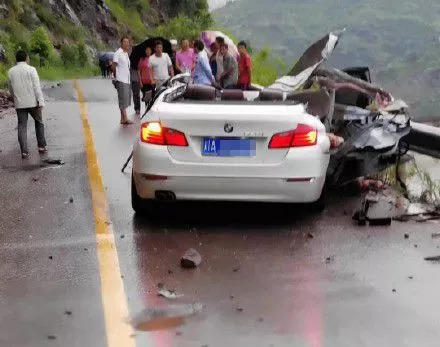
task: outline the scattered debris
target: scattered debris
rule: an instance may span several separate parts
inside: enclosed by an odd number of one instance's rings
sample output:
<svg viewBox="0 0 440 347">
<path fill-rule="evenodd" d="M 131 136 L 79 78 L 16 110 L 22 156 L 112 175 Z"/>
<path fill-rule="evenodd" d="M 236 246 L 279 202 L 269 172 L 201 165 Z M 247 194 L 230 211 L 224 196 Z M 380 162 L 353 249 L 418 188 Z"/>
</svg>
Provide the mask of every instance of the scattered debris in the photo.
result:
<svg viewBox="0 0 440 347">
<path fill-rule="evenodd" d="M 173 274 L 173 271 L 172 270 L 168 270 L 168 274 L 171 274 L 169 275 Z"/>
<path fill-rule="evenodd" d="M 153 331 L 171 329 L 182 325 L 185 323 L 185 319 L 202 312 L 204 306 L 199 303 L 188 305 L 170 305 L 165 308 L 150 308 L 143 311 L 132 323 L 135 329 L 142 331 Z"/>
<path fill-rule="evenodd" d="M 66 164 L 65 163 L 64 161 L 60 159 L 56 159 L 46 158 L 47 159 L 42 159 L 42 162 L 49 165 L 57 165 L 61 166 Z"/>
<path fill-rule="evenodd" d="M 405 233 L 404 236 L 405 239 L 409 239 L 409 234 L 407 233 Z"/>
<path fill-rule="evenodd" d="M 333 149 L 339 148 L 344 142 L 344 138 L 341 137 L 331 133 L 327 133 L 327 137 L 329 138 L 330 142 L 330 148 Z"/>
<path fill-rule="evenodd" d="M 381 180 L 373 179 L 359 178 L 358 181 L 359 187 L 363 190 L 379 190 L 384 189 L 385 185 L 384 184 Z"/>
<path fill-rule="evenodd" d="M 261 317 L 260 316 L 257 320 L 257 322 L 261 322 L 260 323 L 264 321 L 265 320 Z"/>
<path fill-rule="evenodd" d="M 51 260 L 53 259 L 53 256 L 51 256 L 47 257 Z"/>
<path fill-rule="evenodd" d="M 314 234 L 310 232 L 307 234 L 307 238 L 312 239 L 314 238 Z"/>
<path fill-rule="evenodd" d="M 392 289 L 393 294 L 394 293 L 397 293 L 397 290 L 396 289 Z"/>
<path fill-rule="evenodd" d="M 171 290 L 163 289 L 158 292 L 158 296 L 161 296 L 167 299 L 173 300 L 177 299 L 184 296 L 183 295 L 183 294 L 178 293 L 174 290 Z"/>
<path fill-rule="evenodd" d="M 235 297 L 232 295 L 230 295 L 230 299 L 233 300 Z"/>
<path fill-rule="evenodd" d="M 164 289 L 164 287 L 165 287 L 163 283 L 159 282 L 157 285 L 157 288 L 160 289 Z"/>
<path fill-rule="evenodd" d="M 237 310 L 235 311 L 239 312 L 243 312 L 245 310 L 243 308 L 239 307 L 235 309 Z"/>
<path fill-rule="evenodd" d="M 440 262 L 440 255 L 438 256 L 432 256 L 424 258 L 425 261 L 436 262 Z"/>
<path fill-rule="evenodd" d="M 123 234 L 119 237 L 122 239 L 126 238 L 125 237 L 125 235 Z"/>
<path fill-rule="evenodd" d="M 88 248 L 84 248 L 84 251 L 88 251 Z"/>
<path fill-rule="evenodd" d="M 70 197 L 69 202 L 69 203 L 73 203 L 74 201 L 73 197 Z"/>
<path fill-rule="evenodd" d="M 330 256 L 326 258 L 325 261 L 326 264 L 330 264 L 330 263 L 334 262 L 334 256 Z"/>
<path fill-rule="evenodd" d="M 238 268 L 234 268 L 233 271 L 233 272 L 237 272 L 240 271 L 240 267 L 236 267 Z"/>
<path fill-rule="evenodd" d="M 352 218 L 358 222 L 358 225 L 366 225 L 368 221 L 370 225 L 391 225 L 392 218 L 396 216 L 397 212 L 396 200 L 392 197 L 384 194 L 374 194 L 373 192 L 369 192 L 363 200 L 360 208 L 355 211 Z"/>
<path fill-rule="evenodd" d="M 64 313 L 66 315 L 71 316 L 73 312 L 70 310 L 65 310 Z"/>
<path fill-rule="evenodd" d="M 33 178 L 32 179 L 33 182 L 38 182 L 39 180 L 40 179 L 35 177 Z"/>
<path fill-rule="evenodd" d="M 414 248 L 418 248 L 418 245 L 416 244 L 414 244 Z"/>
<path fill-rule="evenodd" d="M 408 276 L 408 279 L 413 280 L 415 278 L 412 276 Z"/>
<path fill-rule="evenodd" d="M 202 258 L 200 254 L 194 249 L 190 248 L 192 249 L 187 250 L 182 257 L 180 263 L 181 263 L 181 267 L 187 269 L 192 269 L 197 267 L 201 264 Z"/>
<path fill-rule="evenodd" d="M 57 338 L 56 335 L 49 335 L 46 337 L 50 340 L 55 340 Z"/>
</svg>

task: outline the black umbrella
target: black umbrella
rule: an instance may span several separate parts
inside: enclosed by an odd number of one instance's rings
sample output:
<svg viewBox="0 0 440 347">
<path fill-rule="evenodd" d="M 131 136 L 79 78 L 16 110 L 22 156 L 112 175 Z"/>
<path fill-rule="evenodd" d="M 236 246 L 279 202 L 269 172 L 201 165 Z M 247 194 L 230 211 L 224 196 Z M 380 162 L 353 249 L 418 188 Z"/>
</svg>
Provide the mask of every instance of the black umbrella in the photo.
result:
<svg viewBox="0 0 440 347">
<path fill-rule="evenodd" d="M 160 37 L 153 37 L 134 47 L 130 56 L 130 60 L 132 68 L 133 67 L 137 67 L 140 59 L 144 57 L 145 57 L 145 51 L 147 47 L 150 47 L 154 53 L 155 46 L 157 41 L 161 41 L 163 45 L 163 52 L 168 53 L 171 57 L 172 51 L 172 47 L 171 43 L 167 39 Z"/>
<path fill-rule="evenodd" d="M 104 52 L 99 55 L 99 61 L 102 62 L 113 61 L 114 53 L 112 52 Z"/>
</svg>

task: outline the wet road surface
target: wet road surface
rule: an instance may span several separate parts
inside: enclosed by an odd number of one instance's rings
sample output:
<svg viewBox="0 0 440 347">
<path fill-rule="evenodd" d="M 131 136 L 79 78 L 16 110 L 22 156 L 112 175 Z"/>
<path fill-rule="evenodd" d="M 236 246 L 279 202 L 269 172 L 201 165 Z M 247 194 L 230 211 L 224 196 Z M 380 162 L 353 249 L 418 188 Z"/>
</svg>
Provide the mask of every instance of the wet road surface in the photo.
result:
<svg viewBox="0 0 440 347">
<path fill-rule="evenodd" d="M 217 203 L 188 203 L 165 207 L 154 222 L 133 214 L 130 204 L 130 166 L 124 175 L 120 170 L 138 133 L 137 125 L 124 128 L 119 126 L 113 86 L 106 80 L 79 81 L 79 86 L 85 97 L 87 118 L 90 124 L 109 209 L 107 224 L 109 234 L 102 236 L 96 223 L 96 204 L 92 200 L 94 190 L 87 164 L 89 156 L 84 141 L 84 126 L 75 88 L 70 82 L 48 92 L 51 99 L 45 111 L 50 157 L 62 157 L 66 164 L 60 167 L 40 167 L 38 154 L 33 153 L 29 162 L 21 162 L 16 141 L 15 118 L 0 119 L 1 148 L 0 161 L 0 346 L 119 346 L 114 341 L 115 330 L 122 331 L 127 345 L 168 347 L 176 346 L 438 346 L 440 338 L 440 265 L 425 262 L 423 257 L 440 254 L 440 240 L 430 236 L 440 228 L 436 223 L 393 223 L 391 227 L 356 227 L 350 217 L 358 198 L 342 193 L 332 197 L 327 209 L 321 215 L 308 211 L 307 207 L 264 204 Z M 182 270 L 178 260 L 188 248 L 195 248 L 204 258 L 197 270 Z M 157 292 L 161 286 L 185 295 L 173 301 L 158 297 Z M 108 276 L 113 281 L 102 281 L 112 256 L 117 257 L 118 266 Z M 177 319 L 159 319 L 152 332 L 147 320 L 159 312 Z M 128 306 L 127 317 L 114 316 L 115 307 Z M 185 312 L 190 314 L 195 302 L 202 304 L 203 310 L 183 319 Z M 116 276 L 124 284 L 125 294 L 118 293 Z M 99 247 L 101 238 L 109 242 L 109 249 Z M 34 144 L 33 129 L 29 130 L 29 143 Z M 110 304 L 102 298 L 115 298 Z"/>
</svg>

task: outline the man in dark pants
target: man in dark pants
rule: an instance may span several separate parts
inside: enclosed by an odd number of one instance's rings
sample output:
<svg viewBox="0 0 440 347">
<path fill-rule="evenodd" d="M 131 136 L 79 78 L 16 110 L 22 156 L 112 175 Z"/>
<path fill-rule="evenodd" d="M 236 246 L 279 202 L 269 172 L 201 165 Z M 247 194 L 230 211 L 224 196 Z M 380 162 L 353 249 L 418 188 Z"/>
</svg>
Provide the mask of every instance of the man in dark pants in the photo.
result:
<svg viewBox="0 0 440 347">
<path fill-rule="evenodd" d="M 132 65 L 130 69 L 131 83 L 131 88 L 132 90 L 134 107 L 136 114 L 137 117 L 140 117 L 141 105 L 141 99 L 140 95 L 141 89 L 140 83 L 138 75 L 138 70 L 133 66 Z"/>
<path fill-rule="evenodd" d="M 25 51 L 19 50 L 16 55 L 16 65 L 8 71 L 8 79 L 9 89 L 14 99 L 14 103 L 18 118 L 18 138 L 21 150 L 21 154 L 23 159 L 29 158 L 29 153 L 27 141 L 27 127 L 28 115 L 30 114 L 34 120 L 39 154 L 47 154 L 46 142 L 42 114 L 42 109 L 44 106 L 44 99 L 38 74 L 35 68 L 29 65 L 29 56 Z"/>
</svg>

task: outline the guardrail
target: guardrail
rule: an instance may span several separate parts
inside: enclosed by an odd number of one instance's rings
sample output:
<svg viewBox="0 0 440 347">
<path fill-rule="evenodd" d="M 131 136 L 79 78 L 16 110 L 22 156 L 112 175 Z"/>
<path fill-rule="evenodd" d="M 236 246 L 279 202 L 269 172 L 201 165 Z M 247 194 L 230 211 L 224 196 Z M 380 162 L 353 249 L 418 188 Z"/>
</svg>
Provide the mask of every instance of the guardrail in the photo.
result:
<svg viewBox="0 0 440 347">
<path fill-rule="evenodd" d="M 433 126 L 425 124 L 415 122 L 411 122 L 411 132 L 404 139 L 409 145 L 410 150 L 416 152 L 434 157 L 440 159 L 440 128 Z"/>
</svg>

